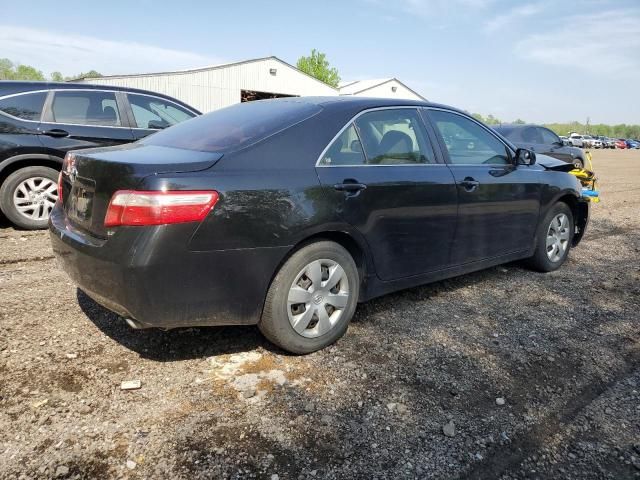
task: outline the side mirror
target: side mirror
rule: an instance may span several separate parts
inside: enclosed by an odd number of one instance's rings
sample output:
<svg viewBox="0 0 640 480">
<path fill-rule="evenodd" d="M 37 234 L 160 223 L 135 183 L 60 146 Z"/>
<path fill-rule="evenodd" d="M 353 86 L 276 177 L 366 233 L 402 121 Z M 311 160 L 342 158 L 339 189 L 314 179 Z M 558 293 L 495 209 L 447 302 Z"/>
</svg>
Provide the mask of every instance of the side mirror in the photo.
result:
<svg viewBox="0 0 640 480">
<path fill-rule="evenodd" d="M 530 150 L 522 148 L 517 148 L 515 156 L 515 165 L 531 165 L 535 164 L 536 160 L 536 156 L 534 152 Z"/>
</svg>

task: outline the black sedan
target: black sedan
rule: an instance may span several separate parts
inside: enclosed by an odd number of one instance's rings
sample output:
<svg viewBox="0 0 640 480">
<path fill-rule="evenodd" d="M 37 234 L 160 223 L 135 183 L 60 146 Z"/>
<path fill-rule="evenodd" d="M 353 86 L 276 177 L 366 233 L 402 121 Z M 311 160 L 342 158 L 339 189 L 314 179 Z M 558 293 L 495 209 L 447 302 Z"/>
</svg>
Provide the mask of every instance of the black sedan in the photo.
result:
<svg viewBox="0 0 640 480">
<path fill-rule="evenodd" d="M 583 168 L 585 164 L 584 151 L 580 148 L 565 144 L 559 136 L 549 129 L 545 127 L 537 125 L 515 124 L 503 124 L 492 127 L 498 132 L 512 142 L 516 146 L 547 155 L 572 164 L 577 168 Z"/>
<path fill-rule="evenodd" d="M 56 256 L 76 284 L 95 300 L 125 318 L 134 328 L 245 324 L 256 324 L 271 341 L 293 353 L 313 352 L 343 336 L 359 302 L 397 290 L 521 259 L 540 272 L 558 269 L 585 232 L 589 211 L 576 178 L 565 171 L 572 166 L 513 146 L 501 136 L 463 112 L 448 107 L 422 102 L 357 98 L 331 97 L 270 100 L 241 104 L 189 120 L 130 145 L 74 152 L 67 155 L 59 183 L 59 199 L 50 218 L 51 239 Z"/>
</svg>

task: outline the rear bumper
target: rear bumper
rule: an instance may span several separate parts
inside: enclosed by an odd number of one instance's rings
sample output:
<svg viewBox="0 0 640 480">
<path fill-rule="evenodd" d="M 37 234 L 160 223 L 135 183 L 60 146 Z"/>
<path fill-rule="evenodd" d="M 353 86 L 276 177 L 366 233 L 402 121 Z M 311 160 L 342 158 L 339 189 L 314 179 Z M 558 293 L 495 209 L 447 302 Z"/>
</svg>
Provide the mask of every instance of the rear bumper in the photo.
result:
<svg viewBox="0 0 640 480">
<path fill-rule="evenodd" d="M 157 327 L 168 328 L 189 326 L 254 324 L 259 321 L 267 288 L 276 269 L 290 247 L 194 252 L 186 248 L 195 228 L 195 224 L 184 224 L 148 227 L 120 227 L 114 235 L 106 240 L 98 239 L 77 230 L 67 222 L 61 208 L 55 207 L 50 218 L 50 234 L 53 250 L 61 266 L 77 286 L 100 304 L 122 316 L 137 321 L 141 327 Z"/>
</svg>

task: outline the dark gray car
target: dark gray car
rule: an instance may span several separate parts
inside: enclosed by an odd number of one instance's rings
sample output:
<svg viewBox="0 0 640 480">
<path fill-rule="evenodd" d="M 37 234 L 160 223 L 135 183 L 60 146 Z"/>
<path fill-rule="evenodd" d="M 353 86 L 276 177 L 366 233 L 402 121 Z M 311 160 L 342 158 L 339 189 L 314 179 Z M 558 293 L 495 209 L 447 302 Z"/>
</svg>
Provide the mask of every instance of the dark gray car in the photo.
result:
<svg viewBox="0 0 640 480">
<path fill-rule="evenodd" d="M 573 163 L 577 168 L 581 168 L 585 165 L 584 157 L 584 153 L 581 148 L 565 145 L 563 141 L 552 131 L 545 127 L 537 125 L 503 124 L 501 125 L 492 127 L 509 140 L 519 148 L 525 148 L 534 152 L 551 156 L 568 163 Z"/>
</svg>

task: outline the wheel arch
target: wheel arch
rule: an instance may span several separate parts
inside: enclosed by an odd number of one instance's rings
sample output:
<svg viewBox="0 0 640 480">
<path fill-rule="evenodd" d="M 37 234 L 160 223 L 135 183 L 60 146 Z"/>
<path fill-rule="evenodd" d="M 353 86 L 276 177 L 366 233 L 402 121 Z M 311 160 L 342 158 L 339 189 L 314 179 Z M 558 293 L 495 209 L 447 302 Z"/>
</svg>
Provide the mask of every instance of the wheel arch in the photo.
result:
<svg viewBox="0 0 640 480">
<path fill-rule="evenodd" d="M 32 153 L 33 154 L 21 154 L 10 157 L 0 162 L 0 185 L 5 181 L 7 177 L 16 171 L 26 167 L 37 166 L 48 167 L 53 169 L 60 170 L 64 159 L 53 155 Z"/>
<path fill-rule="evenodd" d="M 343 228 L 336 228 L 319 231 L 311 232 L 304 236 L 290 248 L 275 268 L 269 281 L 268 285 L 271 285 L 275 277 L 282 267 L 292 255 L 307 245 L 320 241 L 331 241 L 338 244 L 347 250 L 354 260 L 357 268 L 360 281 L 360 292 L 359 297 L 362 298 L 365 293 L 367 276 L 373 273 L 374 269 L 371 257 L 368 251 L 368 247 L 364 238 L 361 238 L 357 232 L 353 232 L 349 227 Z"/>
<path fill-rule="evenodd" d="M 566 192 L 559 196 L 552 204 L 552 205 L 559 202 L 565 203 L 571 210 L 574 220 L 574 224 L 575 230 L 572 242 L 572 246 L 578 245 L 583 236 L 587 226 L 589 218 L 589 202 L 582 200 L 581 197 L 578 197 L 573 193 Z"/>
</svg>

